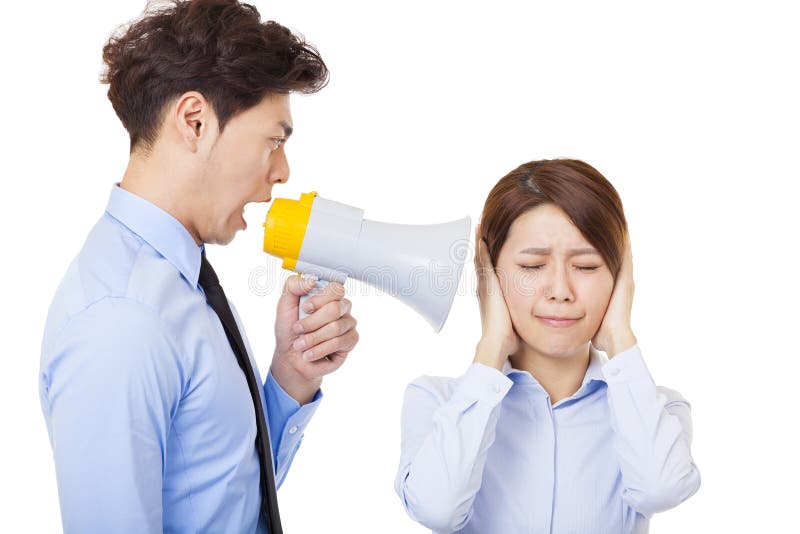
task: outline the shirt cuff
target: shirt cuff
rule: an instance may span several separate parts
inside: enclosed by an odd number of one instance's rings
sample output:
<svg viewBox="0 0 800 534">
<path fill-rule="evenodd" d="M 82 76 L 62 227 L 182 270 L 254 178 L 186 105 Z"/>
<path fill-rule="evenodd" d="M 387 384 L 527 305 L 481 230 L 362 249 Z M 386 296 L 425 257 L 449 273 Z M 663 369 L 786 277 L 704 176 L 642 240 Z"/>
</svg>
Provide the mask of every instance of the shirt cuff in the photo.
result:
<svg viewBox="0 0 800 534">
<path fill-rule="evenodd" d="M 274 378 L 270 369 L 267 376 L 264 386 L 268 415 L 271 442 L 275 459 L 281 461 L 287 450 L 294 450 L 302 435 L 305 428 L 322 400 L 323 394 L 320 388 L 310 402 L 302 406 L 282 388 Z"/>
<path fill-rule="evenodd" d="M 461 378 L 454 392 L 454 396 L 470 401 L 480 400 L 493 407 L 500 403 L 512 386 L 513 381 L 500 371 L 492 367 L 479 363 L 473 363 Z"/>
<path fill-rule="evenodd" d="M 601 367 L 601 371 L 606 381 L 610 385 L 620 383 L 625 383 L 638 380 L 645 379 L 651 382 L 653 381 L 642 355 L 638 343 L 616 355 Z"/>
</svg>

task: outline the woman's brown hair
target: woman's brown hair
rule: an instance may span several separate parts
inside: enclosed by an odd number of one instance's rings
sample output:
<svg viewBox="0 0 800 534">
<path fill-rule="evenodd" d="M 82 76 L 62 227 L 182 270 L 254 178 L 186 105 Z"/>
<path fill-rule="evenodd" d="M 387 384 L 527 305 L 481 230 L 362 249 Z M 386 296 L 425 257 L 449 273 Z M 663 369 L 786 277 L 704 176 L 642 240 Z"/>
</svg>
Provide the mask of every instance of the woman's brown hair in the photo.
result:
<svg viewBox="0 0 800 534">
<path fill-rule="evenodd" d="M 622 262 L 627 224 L 619 195 L 611 183 L 593 167 L 582 161 L 571 159 L 554 159 L 534 161 L 523 164 L 505 176 L 493 187 L 486 200 L 480 223 L 481 236 L 486 242 L 493 266 L 495 265 L 512 224 L 520 215 L 543 204 L 553 204 L 562 209 L 592 246 L 597 249 L 616 280 Z"/>
<path fill-rule="evenodd" d="M 283 26 L 273 21 L 261 23 L 259 11 L 253 6 L 233 0 L 174 0 L 163 6 L 148 6 L 140 18 L 122 27 L 108 40 L 103 49 L 103 60 L 106 66 L 100 81 L 109 85 L 108 96 L 114 109 L 130 136 L 131 151 L 142 142 L 146 150 L 155 142 L 167 102 L 189 90 L 199 91 L 211 104 L 218 119 L 220 134 L 233 116 L 258 104 L 266 95 L 295 92 L 310 93 L 320 90 L 328 81 L 328 70 L 315 48 Z"/>
</svg>

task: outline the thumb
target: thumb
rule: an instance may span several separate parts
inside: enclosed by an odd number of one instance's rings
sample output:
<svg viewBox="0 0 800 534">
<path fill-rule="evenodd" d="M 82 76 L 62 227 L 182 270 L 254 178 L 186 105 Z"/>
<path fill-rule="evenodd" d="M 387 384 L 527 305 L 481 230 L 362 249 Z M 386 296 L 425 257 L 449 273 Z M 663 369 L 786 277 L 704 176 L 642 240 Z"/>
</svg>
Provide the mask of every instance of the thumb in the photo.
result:
<svg viewBox="0 0 800 534">
<path fill-rule="evenodd" d="M 297 320 L 300 296 L 307 294 L 314 288 L 316 280 L 315 276 L 301 277 L 298 275 L 293 275 L 285 280 L 282 293 L 277 303 L 277 309 L 276 328 L 278 323 L 285 324 L 290 324 Z"/>
<path fill-rule="evenodd" d="M 297 302 L 299 296 L 305 295 L 313 289 L 318 279 L 316 276 L 312 275 L 300 276 L 295 274 L 289 277 L 285 282 L 281 299 L 291 300 Z"/>
</svg>

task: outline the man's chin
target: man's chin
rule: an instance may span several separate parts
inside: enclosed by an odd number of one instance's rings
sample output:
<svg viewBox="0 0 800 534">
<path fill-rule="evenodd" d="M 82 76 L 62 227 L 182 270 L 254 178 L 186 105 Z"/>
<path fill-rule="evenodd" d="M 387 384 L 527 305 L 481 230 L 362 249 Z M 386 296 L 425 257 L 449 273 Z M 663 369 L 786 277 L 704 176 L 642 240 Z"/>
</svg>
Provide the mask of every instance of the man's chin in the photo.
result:
<svg viewBox="0 0 800 534">
<path fill-rule="evenodd" d="M 228 232 L 224 235 L 215 235 L 208 238 L 204 241 L 207 244 L 219 245 L 224 246 L 229 244 L 234 240 L 235 236 L 239 229 Z"/>
<path fill-rule="evenodd" d="M 227 236 L 225 236 L 225 238 L 218 243 L 221 245 L 227 245 L 231 243 L 234 239 L 236 235 L 238 232 L 238 230 L 235 230 Z"/>
</svg>

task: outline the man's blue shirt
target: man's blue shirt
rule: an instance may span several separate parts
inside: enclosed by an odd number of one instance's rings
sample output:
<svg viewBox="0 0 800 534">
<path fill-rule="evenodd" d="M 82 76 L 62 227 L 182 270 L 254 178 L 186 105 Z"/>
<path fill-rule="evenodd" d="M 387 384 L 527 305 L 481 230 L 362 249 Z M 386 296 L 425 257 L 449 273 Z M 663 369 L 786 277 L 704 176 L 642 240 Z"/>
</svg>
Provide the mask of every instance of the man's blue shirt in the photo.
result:
<svg viewBox="0 0 800 534">
<path fill-rule="evenodd" d="M 155 205 L 114 184 L 106 211 L 91 231 L 83 247 L 69 267 L 49 310 L 43 341 L 39 379 L 41 404 L 54 454 L 64 532 L 263 532 L 264 526 L 258 523 L 260 494 L 255 417 L 248 386 L 217 316 L 207 303 L 198 281 L 202 249 L 179 221 Z M 268 419 L 277 486 L 283 482 L 307 425 L 321 399 L 321 391 L 303 408 L 268 373 L 261 398 Z M 238 312 L 230 303 L 256 374 L 260 375 Z"/>
</svg>

